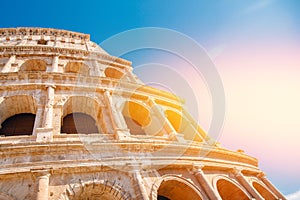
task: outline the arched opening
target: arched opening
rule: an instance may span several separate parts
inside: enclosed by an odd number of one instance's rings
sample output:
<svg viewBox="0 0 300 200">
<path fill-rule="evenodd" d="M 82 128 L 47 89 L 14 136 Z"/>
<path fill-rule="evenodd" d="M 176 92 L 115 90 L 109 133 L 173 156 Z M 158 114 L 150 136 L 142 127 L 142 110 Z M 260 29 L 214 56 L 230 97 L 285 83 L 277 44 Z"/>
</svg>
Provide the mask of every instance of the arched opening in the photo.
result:
<svg viewBox="0 0 300 200">
<path fill-rule="evenodd" d="M 183 120 L 182 115 L 179 114 L 179 113 L 172 110 L 166 110 L 165 113 L 166 116 L 169 121 L 176 131 L 176 132 L 180 133 L 182 131 L 184 124 L 183 125 Z M 186 123 L 185 125 L 187 125 Z"/>
<path fill-rule="evenodd" d="M 83 134 L 97 133 L 99 132 L 94 119 L 90 116 L 86 114 L 82 113 L 73 113 L 66 115 L 63 119 L 63 124 L 61 128 L 61 133 L 74 134 L 80 133 Z"/>
<path fill-rule="evenodd" d="M 65 72 L 68 73 L 73 73 L 85 75 L 89 75 L 89 70 L 90 72 L 89 66 L 83 63 L 79 62 L 69 62 L 65 67 Z"/>
<path fill-rule="evenodd" d="M 73 200 L 123 200 L 128 199 L 128 196 L 119 188 L 115 186 L 111 186 L 108 182 L 105 184 L 87 184 L 85 185 L 81 188 L 75 188 L 78 189 L 73 191 L 77 191 L 74 195 L 70 195 L 69 194 L 68 199 Z"/>
<path fill-rule="evenodd" d="M 6 194 L 0 192 L 0 200 L 16 200 L 14 198 Z"/>
<path fill-rule="evenodd" d="M 129 101 L 124 104 L 124 105 L 122 113 L 128 128 L 129 129 L 131 134 L 134 135 L 144 135 L 146 134 L 144 129 L 143 128 L 149 124 L 151 120 L 149 110 L 142 105 L 138 103 L 130 101 Z"/>
<path fill-rule="evenodd" d="M 68 134 L 77 133 L 99 133 L 101 129 L 101 109 L 99 105 L 96 100 L 88 97 L 80 96 L 75 96 L 69 98 L 66 102 L 63 107 L 62 124 L 61 129 L 61 133 L 70 133 Z"/>
<path fill-rule="evenodd" d="M 0 135 L 9 136 L 27 135 L 31 135 L 33 131 L 34 123 L 35 119 L 35 115 L 30 113 L 21 113 L 23 114 L 18 114 L 8 118 L 2 123 L 0 131 Z"/>
<path fill-rule="evenodd" d="M 47 63 L 43 60 L 38 59 L 34 59 L 32 60 L 28 60 L 23 63 L 20 68 L 20 71 L 46 71 Z"/>
<path fill-rule="evenodd" d="M 240 188 L 235 184 L 229 181 L 224 179 L 221 179 L 217 181 L 217 188 L 218 192 L 222 199 L 223 200 L 248 200 L 249 198 L 241 188 Z"/>
<path fill-rule="evenodd" d="M 106 68 L 104 72 L 106 77 L 117 79 L 121 79 L 124 75 L 124 73 L 119 70 L 116 69 L 111 67 L 107 67 L 109 68 Z"/>
<path fill-rule="evenodd" d="M 188 140 L 192 140 L 200 142 L 203 141 L 203 140 L 200 134 L 197 129 L 199 128 L 193 126 L 193 124 L 182 115 L 183 114 L 178 111 L 172 110 L 165 110 L 165 114 L 167 118 L 177 133 L 179 133 L 184 134 L 184 138 Z"/>
<path fill-rule="evenodd" d="M 195 189 L 197 188 L 192 188 L 192 186 L 188 185 L 187 184 L 177 180 L 166 180 L 168 181 L 163 181 L 158 189 L 157 194 L 157 200 L 186 200 L 190 199 L 195 200 L 202 200 L 200 192 Z"/>
<path fill-rule="evenodd" d="M 253 184 L 253 186 L 259 193 L 264 199 L 271 200 L 275 200 L 277 199 L 270 191 L 260 184 L 256 182 L 253 182 L 252 186 Z"/>
<path fill-rule="evenodd" d="M 1 135 L 9 136 L 14 135 L 32 135 L 35 120 L 36 108 L 37 110 L 35 101 L 33 97 L 28 95 L 18 95 L 16 96 L 12 96 L 8 97 L 0 98 L 0 123 L 2 127 L 1 130 Z"/>
</svg>

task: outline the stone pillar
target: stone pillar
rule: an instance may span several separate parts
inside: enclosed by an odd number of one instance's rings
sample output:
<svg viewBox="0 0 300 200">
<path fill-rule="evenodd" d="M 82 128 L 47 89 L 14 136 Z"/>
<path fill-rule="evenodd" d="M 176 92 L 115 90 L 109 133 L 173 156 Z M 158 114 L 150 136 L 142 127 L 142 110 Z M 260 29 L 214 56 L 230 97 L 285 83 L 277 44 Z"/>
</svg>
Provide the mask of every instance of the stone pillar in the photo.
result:
<svg viewBox="0 0 300 200">
<path fill-rule="evenodd" d="M 45 111 L 44 118 L 44 122 L 43 126 L 46 128 L 52 128 L 53 126 L 53 112 L 54 98 L 55 86 L 53 85 L 47 85 L 47 97 Z"/>
<path fill-rule="evenodd" d="M 253 197 L 258 200 L 264 200 L 264 198 L 254 189 L 256 188 L 253 188 L 245 178 L 241 171 L 241 170 L 234 168 L 236 169 L 232 169 L 234 170 L 232 171 L 236 178 L 239 182 L 252 196 Z"/>
<path fill-rule="evenodd" d="M 115 108 L 115 107 L 112 101 L 111 95 L 109 91 L 106 91 L 105 90 L 104 95 L 105 102 L 109 111 L 110 116 L 113 126 L 113 127 L 116 131 L 118 138 L 120 139 L 128 137 L 129 135 L 125 133 L 128 133 L 128 129 L 125 123 L 121 118 L 122 117 Z"/>
<path fill-rule="evenodd" d="M 143 180 L 141 174 L 138 170 L 135 170 L 134 172 L 134 176 L 139 187 L 139 188 L 141 195 L 142 199 L 140 200 L 149 200 L 149 195 L 148 197 L 147 191 L 143 182 Z"/>
<path fill-rule="evenodd" d="M 62 118 L 61 120 L 62 116 L 62 105 L 57 105 L 53 106 L 53 115 L 54 115 L 52 124 L 53 128 L 53 135 L 55 135 L 60 134 L 61 128 Z"/>
<path fill-rule="evenodd" d="M 165 115 L 164 115 L 158 107 L 153 99 L 149 99 L 148 101 L 150 106 L 151 106 L 151 110 L 158 116 L 160 120 L 164 122 L 164 127 L 172 140 L 174 140 L 179 141 L 180 139 L 176 136 L 178 135 L 176 131 Z"/>
<path fill-rule="evenodd" d="M 37 196 L 36 200 L 48 200 L 49 194 L 49 180 L 50 174 L 49 170 L 45 169 L 45 170 L 40 169 L 42 170 L 32 170 L 32 172 L 34 175 L 37 181 Z"/>
<path fill-rule="evenodd" d="M 210 200 L 217 200 L 219 199 L 211 185 L 206 178 L 202 170 L 202 167 L 204 167 L 200 165 L 198 166 L 193 166 L 193 173 L 196 178 L 198 182 L 203 188 L 207 196 Z"/>
<path fill-rule="evenodd" d="M 200 135 L 202 137 L 203 141 L 206 141 L 210 139 L 210 138 L 201 128 L 201 131 L 197 130 L 199 126 L 197 123 L 190 114 L 191 113 L 187 112 L 184 108 L 183 111 L 182 110 L 184 116 L 188 117 L 187 118 L 190 122 L 190 123 L 193 127 Z"/>
<path fill-rule="evenodd" d="M 277 197 L 283 200 L 287 200 L 281 192 L 267 179 L 264 173 L 260 173 L 262 174 L 259 174 L 258 178 L 271 190 Z"/>
<path fill-rule="evenodd" d="M 53 140 L 53 110 L 54 98 L 55 86 L 53 85 L 47 85 L 47 94 L 46 103 L 44 111 L 43 122 L 43 126 L 40 128 L 36 128 L 36 141 L 39 142 L 48 142 Z"/>
<path fill-rule="evenodd" d="M 59 55 L 54 55 L 53 59 L 52 60 L 52 70 L 50 71 L 54 72 L 58 72 L 58 65 Z"/>
<path fill-rule="evenodd" d="M 43 116 L 42 117 L 43 113 L 43 105 L 39 104 L 38 106 L 37 104 L 37 110 L 35 119 L 33 131 L 33 135 L 36 135 L 37 134 L 36 130 L 38 129 L 36 128 L 40 128 L 42 122 Z"/>
<path fill-rule="evenodd" d="M 15 62 L 16 59 L 16 55 L 12 55 L 9 59 L 5 65 L 2 70 L 2 72 L 9 72 L 11 67 L 11 64 Z"/>
</svg>

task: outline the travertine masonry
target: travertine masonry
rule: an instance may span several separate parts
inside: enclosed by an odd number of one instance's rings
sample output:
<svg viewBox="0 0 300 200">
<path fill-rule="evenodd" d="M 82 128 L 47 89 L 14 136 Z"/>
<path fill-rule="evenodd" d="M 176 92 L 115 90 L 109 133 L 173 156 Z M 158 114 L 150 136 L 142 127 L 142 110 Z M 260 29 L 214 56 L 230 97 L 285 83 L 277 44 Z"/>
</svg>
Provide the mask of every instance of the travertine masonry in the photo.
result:
<svg viewBox="0 0 300 200">
<path fill-rule="evenodd" d="M 70 31 L 42 28 L 9 28 L 0 30 L 0 168 L 0 200 L 80 200 L 108 199 L 123 200 L 161 200 L 168 199 L 175 200 L 220 199 L 229 200 L 252 199 L 286 199 L 270 182 L 258 167 L 257 160 L 243 153 L 231 151 L 209 142 L 210 138 L 182 107 L 183 102 L 175 95 L 146 86 L 132 74 L 131 62 L 107 54 L 103 49 L 90 40 L 89 35 Z"/>
</svg>

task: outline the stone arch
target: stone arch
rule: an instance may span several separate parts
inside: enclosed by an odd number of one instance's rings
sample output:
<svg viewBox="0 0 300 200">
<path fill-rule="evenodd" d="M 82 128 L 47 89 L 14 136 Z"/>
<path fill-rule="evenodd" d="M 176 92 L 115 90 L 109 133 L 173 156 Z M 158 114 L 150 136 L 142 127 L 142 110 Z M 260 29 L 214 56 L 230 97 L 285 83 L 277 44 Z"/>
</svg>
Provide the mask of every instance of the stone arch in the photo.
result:
<svg viewBox="0 0 300 200">
<path fill-rule="evenodd" d="M 46 61 L 39 59 L 30 59 L 32 60 L 28 60 L 23 63 L 20 68 L 20 71 L 46 71 L 47 65 Z"/>
<path fill-rule="evenodd" d="M 111 182 L 106 180 L 107 181 L 101 180 L 93 180 L 95 181 L 83 182 L 80 184 L 69 185 L 69 189 L 68 187 L 66 191 L 60 198 L 61 200 L 65 199 L 72 200 L 96 200 L 100 199 L 107 200 L 122 200 L 131 199 L 131 195 L 122 189 L 122 187 L 117 184 Z"/>
<path fill-rule="evenodd" d="M 160 178 L 152 185 L 151 194 L 151 200 L 186 200 L 186 199 L 201 200 L 205 199 L 201 193 L 200 189 L 192 183 L 186 179 L 182 177 L 174 175 L 165 175 Z"/>
<path fill-rule="evenodd" d="M 67 123 L 72 123 L 71 125 L 75 126 L 76 127 L 72 127 L 68 130 L 79 130 L 77 131 L 83 130 L 88 126 L 92 126 L 87 128 L 88 131 L 83 131 L 83 133 L 94 133 L 94 131 L 98 131 L 95 133 L 98 133 L 101 128 L 100 120 L 101 116 L 101 108 L 99 103 L 94 99 L 89 97 L 81 96 L 72 96 L 68 98 L 68 100 L 63 104 L 62 117 L 62 121 L 61 130 L 66 130 L 64 126 L 65 119 L 68 120 Z M 70 119 L 66 119 L 67 116 Z"/>
<path fill-rule="evenodd" d="M 15 198 L 13 198 L 13 197 L 1 192 L 0 193 L 0 200 L 15 200 Z"/>
<path fill-rule="evenodd" d="M 117 79 L 121 79 L 125 74 L 125 73 L 118 69 L 114 67 L 107 67 L 104 71 L 105 76 L 110 78 Z"/>
<path fill-rule="evenodd" d="M 236 182 L 224 176 L 220 176 L 214 179 L 214 187 L 217 189 L 218 193 L 222 200 L 246 200 L 251 199 L 251 198 L 245 190 Z"/>
<path fill-rule="evenodd" d="M 253 180 L 252 185 L 257 191 L 264 199 L 272 200 L 276 200 L 277 199 L 276 197 L 268 188 L 261 184 L 255 181 L 254 182 Z"/>
<path fill-rule="evenodd" d="M 22 131 L 28 135 L 30 131 L 32 134 L 35 117 L 35 116 L 37 108 L 35 100 L 32 96 L 26 95 L 15 95 L 17 96 L 4 97 L 0 102 L 0 125 L 4 125 L 1 129 L 1 133 L 9 135 L 14 135 L 15 132 L 16 134 L 17 135 L 23 135 Z M 19 124 L 20 122 L 24 125 L 21 127 L 17 127 L 16 123 Z M 22 128 L 18 130 L 11 130 L 16 128 L 13 127 Z"/>
<path fill-rule="evenodd" d="M 65 68 L 64 72 L 67 73 L 72 73 L 85 75 L 89 75 L 90 71 L 90 67 L 86 64 L 81 62 L 68 62 L 65 67 Z"/>
<path fill-rule="evenodd" d="M 127 101 L 123 103 L 122 113 L 125 121 L 129 130 L 132 135 L 145 135 L 146 133 L 144 129 L 147 125 L 149 125 L 151 121 L 150 112 L 149 108 L 144 105 L 144 104 L 134 101 Z"/>
<path fill-rule="evenodd" d="M 178 110 L 171 109 L 167 108 L 169 109 L 165 109 L 165 115 L 177 133 L 183 134 L 185 139 L 190 140 L 198 141 L 199 142 L 203 141 L 203 140 L 200 133 L 198 132 L 197 127 L 194 127 L 192 123 L 183 115 L 183 113 Z"/>
</svg>

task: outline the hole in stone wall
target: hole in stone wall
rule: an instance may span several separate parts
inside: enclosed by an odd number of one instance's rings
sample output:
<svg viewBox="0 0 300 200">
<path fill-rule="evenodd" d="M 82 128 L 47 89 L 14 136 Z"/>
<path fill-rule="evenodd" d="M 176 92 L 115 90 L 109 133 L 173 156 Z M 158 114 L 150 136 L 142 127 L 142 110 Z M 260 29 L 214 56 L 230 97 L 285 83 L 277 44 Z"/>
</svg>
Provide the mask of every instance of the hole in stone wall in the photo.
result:
<svg viewBox="0 0 300 200">
<path fill-rule="evenodd" d="M 74 134 L 80 133 L 81 134 L 99 133 L 97 126 L 95 125 L 96 123 L 94 119 L 90 116 L 86 114 L 78 112 L 74 112 L 76 113 L 72 113 L 65 116 L 63 120 L 63 124 L 61 128 L 61 133 Z"/>
<path fill-rule="evenodd" d="M 166 180 L 168 181 L 163 181 L 160 186 L 157 193 L 157 200 L 187 200 L 191 199 L 196 200 L 200 200 L 202 199 L 198 193 L 192 188 L 188 185 L 182 182 L 175 180 Z"/>
<path fill-rule="evenodd" d="M 25 135 L 31 135 L 33 131 L 34 123 L 35 119 L 35 115 L 34 114 L 26 113 L 21 113 L 23 114 L 18 114 L 8 118 L 2 123 L 2 127 L 0 130 L 0 135 L 10 136 Z"/>
<path fill-rule="evenodd" d="M 248 200 L 249 198 L 239 187 L 229 181 L 228 181 L 224 179 L 221 179 L 217 181 L 217 187 L 219 194 L 223 200 Z"/>
<path fill-rule="evenodd" d="M 41 39 L 37 41 L 37 44 L 42 45 L 47 45 L 47 41 L 43 39 Z"/>
</svg>

